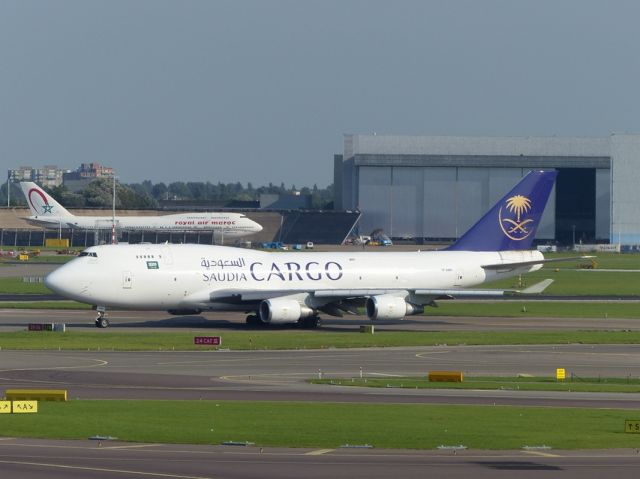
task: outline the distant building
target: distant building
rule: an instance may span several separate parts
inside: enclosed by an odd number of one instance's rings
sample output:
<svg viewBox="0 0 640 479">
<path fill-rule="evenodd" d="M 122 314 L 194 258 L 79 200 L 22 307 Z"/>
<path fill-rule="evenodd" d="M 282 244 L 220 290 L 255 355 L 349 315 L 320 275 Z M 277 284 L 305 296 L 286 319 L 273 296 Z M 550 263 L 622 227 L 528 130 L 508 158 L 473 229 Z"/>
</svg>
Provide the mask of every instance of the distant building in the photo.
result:
<svg viewBox="0 0 640 479">
<path fill-rule="evenodd" d="M 640 162 L 640 135 L 621 134 L 592 138 L 560 137 L 476 137 L 353 135 L 344 136 L 344 152 L 334 156 L 334 183 L 336 187 L 335 208 L 361 211 L 360 231 L 368 232 L 381 227 L 392 238 L 437 239 L 453 240 L 461 235 L 530 169 L 557 169 L 559 174 L 537 235 L 539 240 L 560 242 L 566 244 L 594 241 L 627 244 L 640 244 Z"/>
<path fill-rule="evenodd" d="M 113 177 L 113 167 L 105 167 L 98 163 L 82 163 L 79 168 L 74 171 L 71 171 L 64 174 L 63 182 L 69 191 L 77 191 L 85 187 L 94 180 L 101 178 L 109 178 Z"/>
<path fill-rule="evenodd" d="M 54 165 L 44 165 L 46 166 L 36 168 L 29 166 L 22 166 L 16 169 L 9 169 L 9 178 L 11 182 L 32 181 L 46 187 L 55 187 L 60 186 L 63 182 L 63 176 L 66 170 L 61 169 Z"/>
<path fill-rule="evenodd" d="M 40 167 L 22 166 L 18 168 L 9 170 L 8 174 L 10 182 L 32 181 L 37 183 L 42 186 L 51 188 L 60 186 L 64 184 L 70 191 L 76 191 L 83 188 L 95 179 L 113 176 L 113 168 L 103 166 L 98 163 L 82 163 L 79 168 L 74 171 L 66 169 L 62 169 L 54 165 L 47 165 Z"/>
</svg>

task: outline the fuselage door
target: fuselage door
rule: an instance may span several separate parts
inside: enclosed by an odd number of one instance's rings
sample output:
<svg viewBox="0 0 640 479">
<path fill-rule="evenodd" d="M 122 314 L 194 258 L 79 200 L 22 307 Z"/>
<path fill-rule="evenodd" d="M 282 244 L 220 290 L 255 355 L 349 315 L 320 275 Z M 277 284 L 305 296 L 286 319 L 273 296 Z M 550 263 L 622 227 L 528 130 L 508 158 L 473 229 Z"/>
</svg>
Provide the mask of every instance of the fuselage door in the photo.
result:
<svg viewBox="0 0 640 479">
<path fill-rule="evenodd" d="M 163 245 L 161 248 L 161 262 L 165 265 L 171 265 L 172 263 L 172 257 L 170 249 L 167 245 Z"/>
<path fill-rule="evenodd" d="M 131 289 L 132 287 L 133 280 L 133 276 L 131 272 L 129 271 L 123 271 L 122 276 L 122 285 L 123 289 Z"/>
</svg>

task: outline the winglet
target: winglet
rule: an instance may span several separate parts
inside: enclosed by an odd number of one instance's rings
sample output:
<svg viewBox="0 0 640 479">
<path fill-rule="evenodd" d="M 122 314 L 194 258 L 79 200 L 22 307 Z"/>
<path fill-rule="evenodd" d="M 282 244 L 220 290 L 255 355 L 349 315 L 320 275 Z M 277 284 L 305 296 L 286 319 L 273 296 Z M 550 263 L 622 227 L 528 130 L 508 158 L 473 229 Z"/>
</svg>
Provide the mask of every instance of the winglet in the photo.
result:
<svg viewBox="0 0 640 479">
<path fill-rule="evenodd" d="M 447 249 L 459 251 L 490 251 L 523 250 L 530 249 L 542 216 L 545 207 L 557 175 L 557 171 L 530 171 L 514 188 L 495 204 L 491 210 L 487 213 L 457 241 Z"/>
</svg>

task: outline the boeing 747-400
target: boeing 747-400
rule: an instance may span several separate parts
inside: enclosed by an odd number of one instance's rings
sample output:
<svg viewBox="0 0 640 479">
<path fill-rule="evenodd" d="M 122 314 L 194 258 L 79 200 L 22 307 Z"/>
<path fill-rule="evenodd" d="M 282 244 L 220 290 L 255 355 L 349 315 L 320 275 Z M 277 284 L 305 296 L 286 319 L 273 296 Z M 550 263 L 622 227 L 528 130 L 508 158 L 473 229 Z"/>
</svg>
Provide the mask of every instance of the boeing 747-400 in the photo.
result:
<svg viewBox="0 0 640 479">
<path fill-rule="evenodd" d="M 262 226 L 241 213 L 212 212 L 210 213 L 189 213 L 152 216 L 120 216 L 115 218 L 115 226 L 116 230 L 193 231 L 211 231 L 219 237 L 228 238 L 239 238 L 262 231 Z M 31 182 L 21 182 L 20 184 L 31 211 L 31 216 L 25 219 L 33 225 L 49 228 L 74 228 L 88 230 L 105 230 L 114 228 L 112 216 L 77 216 L 72 214 L 35 183 Z"/>
<path fill-rule="evenodd" d="M 62 296 L 95 306 L 98 311 L 96 326 L 105 328 L 109 324 L 104 312 L 108 307 L 147 310 L 166 310 L 175 314 L 194 314 L 204 311 L 245 311 L 249 324 L 279 324 L 296 323 L 309 327 L 316 327 L 320 313 L 336 316 L 357 312 L 362 306 L 370 319 L 398 319 L 422 313 L 426 305 L 431 305 L 438 299 L 455 297 L 460 298 L 491 294 L 504 294 L 505 291 L 470 289 L 485 282 L 539 270 L 546 261 L 541 252 L 530 248 L 556 177 L 556 171 L 534 171 L 529 173 L 454 244 L 444 250 L 425 252 L 267 252 L 220 246 L 177 244 L 102 245 L 88 248 L 78 257 L 48 275 L 45 281 L 46 286 Z"/>
</svg>

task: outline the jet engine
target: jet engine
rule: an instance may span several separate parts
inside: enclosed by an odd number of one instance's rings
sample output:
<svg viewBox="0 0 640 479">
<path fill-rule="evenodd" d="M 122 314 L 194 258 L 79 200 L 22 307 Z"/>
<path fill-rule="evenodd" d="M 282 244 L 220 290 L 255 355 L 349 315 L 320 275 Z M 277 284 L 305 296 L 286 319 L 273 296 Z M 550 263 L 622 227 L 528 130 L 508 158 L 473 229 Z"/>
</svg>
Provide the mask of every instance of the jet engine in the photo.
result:
<svg viewBox="0 0 640 479">
<path fill-rule="evenodd" d="M 377 295 L 369 297 L 366 301 L 365 305 L 367 317 L 371 320 L 401 319 L 408 315 L 422 314 L 424 307 L 407 302 L 403 297 L 391 295 Z"/>
<path fill-rule="evenodd" d="M 261 301 L 259 308 L 259 314 L 260 320 L 264 323 L 278 324 L 295 323 L 300 319 L 315 315 L 314 310 L 306 306 L 295 300 L 282 298 L 274 298 Z"/>
</svg>

